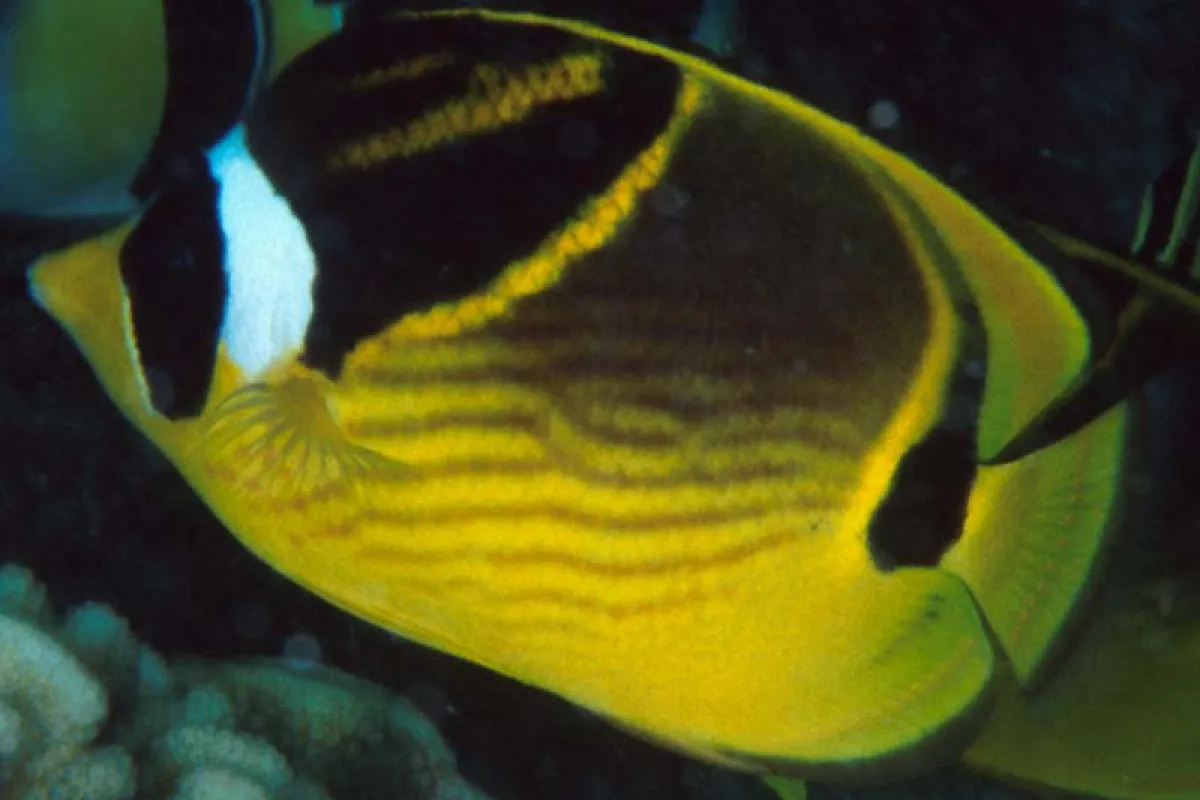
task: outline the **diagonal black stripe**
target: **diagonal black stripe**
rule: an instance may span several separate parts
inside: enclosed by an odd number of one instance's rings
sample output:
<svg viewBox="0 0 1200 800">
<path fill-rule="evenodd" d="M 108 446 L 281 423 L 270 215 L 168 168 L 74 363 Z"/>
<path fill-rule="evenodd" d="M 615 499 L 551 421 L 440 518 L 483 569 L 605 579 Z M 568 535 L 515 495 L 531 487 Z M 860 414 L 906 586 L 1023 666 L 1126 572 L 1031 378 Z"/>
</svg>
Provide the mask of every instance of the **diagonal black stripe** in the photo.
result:
<svg viewBox="0 0 1200 800">
<path fill-rule="evenodd" d="M 306 341 L 304 362 L 334 376 L 340 371 L 343 356 L 362 339 L 377 333 L 404 314 L 476 292 L 512 262 L 530 255 L 547 237 L 567 224 L 588 199 L 604 190 L 665 129 L 673 115 L 681 78 L 677 67 L 665 60 L 595 42 L 558 29 L 466 17 L 435 19 L 401 18 L 348 30 L 315 46 L 290 66 L 265 95 L 247 123 L 250 149 L 305 224 L 318 260 L 314 315 Z M 366 169 L 327 174 L 324 165 L 363 130 L 379 133 L 401 127 L 423 111 L 462 98 L 468 68 L 491 62 L 517 76 L 528 66 L 556 60 L 568 52 L 603 52 L 603 92 L 567 101 L 536 105 L 523 121 L 457 140 L 407 158 L 390 159 Z M 340 75 L 364 57 L 371 68 L 443 50 L 455 55 L 453 68 L 434 71 L 413 81 L 399 81 L 379 91 L 314 93 L 306 77 L 329 69 Z"/>
</svg>

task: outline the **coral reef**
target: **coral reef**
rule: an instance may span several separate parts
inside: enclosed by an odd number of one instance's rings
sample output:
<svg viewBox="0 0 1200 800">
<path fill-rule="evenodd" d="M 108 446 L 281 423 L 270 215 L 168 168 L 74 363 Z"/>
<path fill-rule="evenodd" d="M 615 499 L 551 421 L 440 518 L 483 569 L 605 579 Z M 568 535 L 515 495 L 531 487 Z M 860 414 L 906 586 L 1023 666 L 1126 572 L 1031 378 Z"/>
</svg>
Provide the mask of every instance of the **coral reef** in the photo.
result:
<svg viewBox="0 0 1200 800">
<path fill-rule="evenodd" d="M 107 607 L 87 603 L 56 621 L 43 588 L 26 569 L 8 565 L 0 569 L 0 796 L 9 800 L 128 800 L 135 797 L 180 800 L 366 800 L 402 797 L 417 800 L 487 800 L 487 796 L 459 776 L 454 757 L 433 724 L 405 700 L 383 688 L 316 664 L 295 661 L 224 663 L 190 660 L 170 664 L 136 639 L 126 622 Z"/>
</svg>

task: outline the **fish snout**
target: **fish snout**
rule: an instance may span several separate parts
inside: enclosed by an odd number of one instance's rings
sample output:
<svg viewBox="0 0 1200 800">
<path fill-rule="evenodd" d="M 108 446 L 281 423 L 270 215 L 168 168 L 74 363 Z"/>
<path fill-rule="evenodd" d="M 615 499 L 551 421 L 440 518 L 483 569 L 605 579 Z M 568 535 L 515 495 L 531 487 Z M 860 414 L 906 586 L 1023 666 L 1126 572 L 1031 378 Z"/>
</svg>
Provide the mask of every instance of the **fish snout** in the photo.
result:
<svg viewBox="0 0 1200 800">
<path fill-rule="evenodd" d="M 78 340 L 84 328 L 103 319 L 121 319 L 123 299 L 119 262 L 120 248 L 134 223 L 127 223 L 109 232 L 38 258 L 27 270 L 28 289 L 33 300 Z"/>
</svg>

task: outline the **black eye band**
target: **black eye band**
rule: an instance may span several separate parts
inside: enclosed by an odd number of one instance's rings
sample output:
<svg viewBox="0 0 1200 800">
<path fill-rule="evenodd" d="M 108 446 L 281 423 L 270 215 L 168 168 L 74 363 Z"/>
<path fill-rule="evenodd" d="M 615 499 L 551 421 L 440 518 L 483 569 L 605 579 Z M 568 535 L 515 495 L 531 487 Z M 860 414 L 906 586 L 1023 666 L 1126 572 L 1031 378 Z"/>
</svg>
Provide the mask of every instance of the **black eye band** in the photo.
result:
<svg viewBox="0 0 1200 800">
<path fill-rule="evenodd" d="M 146 159 L 130 188 L 141 200 L 150 198 L 174 180 L 188 153 L 211 146 L 240 118 L 262 79 L 264 62 L 271 50 L 268 4 L 259 0 L 172 0 L 163 4 L 167 54 L 167 91 L 161 124 Z"/>
<path fill-rule="evenodd" d="M 153 408 L 169 419 L 198 416 L 203 410 L 212 380 L 227 291 L 224 263 L 225 247 L 217 211 L 217 186 L 200 160 L 186 179 L 174 184 L 154 199 L 125 243 L 120 254 L 121 276 L 131 303 L 134 340 Z"/>
</svg>

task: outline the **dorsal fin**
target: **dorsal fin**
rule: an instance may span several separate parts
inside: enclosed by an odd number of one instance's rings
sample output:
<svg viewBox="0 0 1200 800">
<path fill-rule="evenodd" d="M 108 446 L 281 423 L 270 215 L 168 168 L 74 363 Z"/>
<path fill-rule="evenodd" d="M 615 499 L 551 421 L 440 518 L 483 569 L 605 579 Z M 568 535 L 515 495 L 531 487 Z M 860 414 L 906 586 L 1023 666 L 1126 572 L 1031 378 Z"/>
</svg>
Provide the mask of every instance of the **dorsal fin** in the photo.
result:
<svg viewBox="0 0 1200 800">
<path fill-rule="evenodd" d="M 1180 280 L 1194 285 L 1200 278 L 1200 253 L 1197 248 L 1200 243 L 1200 134 L 1197 133 L 1195 146 L 1189 156 L 1175 160 L 1146 188 L 1131 253 L 1140 260 L 1151 263 Z"/>
</svg>

